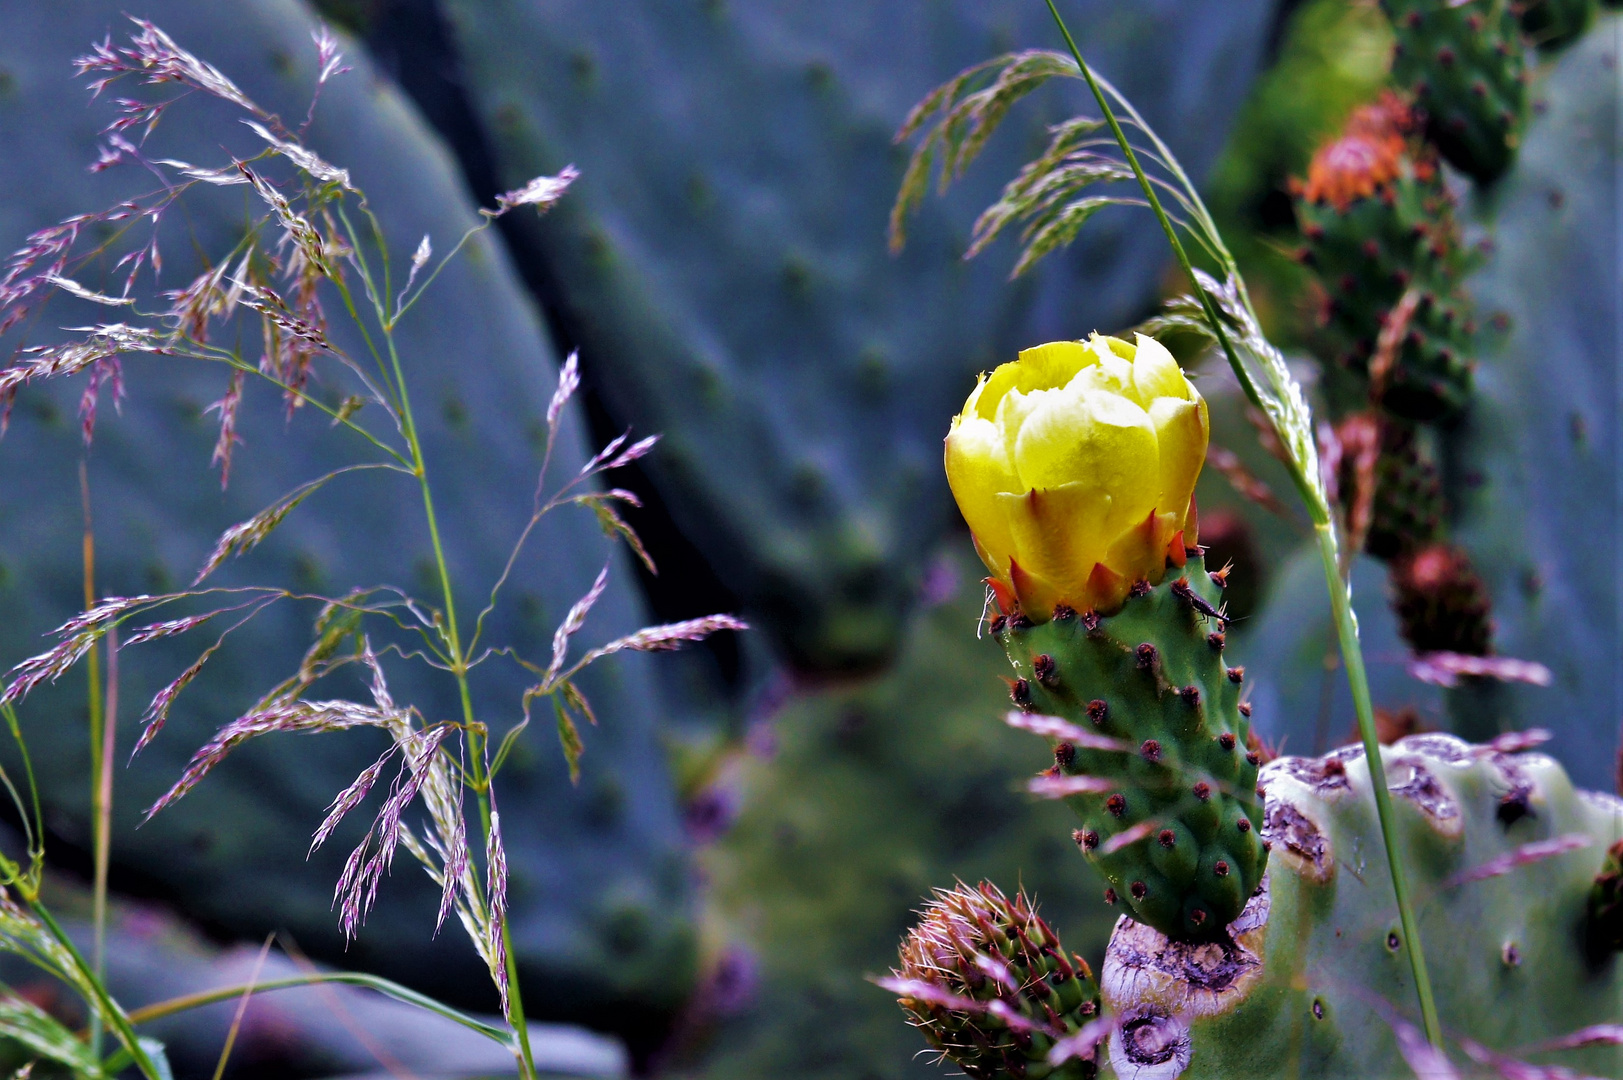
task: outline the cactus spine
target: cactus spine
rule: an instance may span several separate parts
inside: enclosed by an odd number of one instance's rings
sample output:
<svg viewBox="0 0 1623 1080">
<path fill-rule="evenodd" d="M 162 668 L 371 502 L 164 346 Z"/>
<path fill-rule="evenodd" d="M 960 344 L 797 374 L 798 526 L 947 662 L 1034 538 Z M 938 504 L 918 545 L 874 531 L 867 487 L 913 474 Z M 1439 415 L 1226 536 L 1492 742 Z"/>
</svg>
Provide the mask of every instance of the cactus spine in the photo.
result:
<svg viewBox="0 0 1623 1080">
<path fill-rule="evenodd" d="M 1061 609 L 1039 626 L 1019 614 L 994 620 L 994 632 L 1016 670 L 1011 695 L 1020 709 L 1065 720 L 1072 728 L 1056 728 L 1053 791 L 1062 792 L 1083 821 L 1074 836 L 1084 855 L 1110 883 L 1105 900 L 1122 904 L 1139 919 L 1177 938 L 1208 939 L 1237 916 L 1262 877 L 1267 855 L 1260 835 L 1262 808 L 1255 790 L 1259 757 L 1248 749 L 1248 708 L 1239 701 L 1244 669 L 1223 663 L 1222 572 L 1208 573 L 1199 554 L 1168 571 L 1162 585 L 1135 584 L 1120 611 L 1110 615 Z"/>
</svg>

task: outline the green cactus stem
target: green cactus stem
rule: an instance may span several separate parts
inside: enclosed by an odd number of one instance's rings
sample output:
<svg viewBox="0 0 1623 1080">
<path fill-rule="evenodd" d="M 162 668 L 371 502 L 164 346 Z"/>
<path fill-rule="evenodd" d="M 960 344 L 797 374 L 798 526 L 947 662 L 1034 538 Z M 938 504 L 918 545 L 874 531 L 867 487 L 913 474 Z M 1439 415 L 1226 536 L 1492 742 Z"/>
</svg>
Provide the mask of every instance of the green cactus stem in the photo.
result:
<svg viewBox="0 0 1623 1080">
<path fill-rule="evenodd" d="M 1343 131 L 1315 154 L 1306 183 L 1295 184 L 1297 217 L 1306 242 L 1300 257 L 1319 274 L 1325 292 L 1322 316 L 1340 364 L 1355 376 L 1345 407 L 1360 408 L 1371 399 L 1395 415 L 1418 421 L 1442 421 L 1457 417 L 1469 399 L 1472 377 L 1470 353 L 1474 328 L 1457 284 L 1467 265 L 1450 195 L 1441 180 L 1434 151 L 1414 138 L 1419 125 L 1411 108 L 1391 93 L 1354 111 Z"/>
<path fill-rule="evenodd" d="M 878 984 L 898 994 L 900 1005 L 933 1048 L 975 1080 L 1007 1080 L 1011 1078 L 1089 1080 L 1099 1071 L 1092 1057 L 1072 1057 L 1056 1068 L 1047 1059 L 1057 1041 L 1077 1035 L 1099 1017 L 1099 994 L 1091 970 L 1081 956 L 1067 955 L 1058 937 L 1020 891 L 1010 900 L 994 885 L 984 882 L 973 888 L 961 883 L 951 890 L 939 890 L 901 945 L 900 966 Z"/>
<path fill-rule="evenodd" d="M 1061 609 L 1040 626 L 1019 615 L 994 619 L 993 631 L 1015 668 L 1011 697 L 1025 714 L 1062 721 L 1058 725 L 1011 716 L 1011 722 L 1053 735 L 1055 763 L 1038 787 L 1065 798 L 1083 820 L 1074 836 L 1082 852 L 1109 882 L 1106 902 L 1123 904 L 1135 917 L 1178 939 L 1209 939 L 1237 916 L 1262 877 L 1267 855 L 1260 836 L 1262 806 L 1254 788 L 1260 759 L 1248 747 L 1248 708 L 1240 701 L 1245 670 L 1225 664 L 1221 594 L 1224 572 L 1208 573 L 1199 555 L 1169 570 L 1161 586 L 1137 583 L 1120 611 L 1109 615 Z"/>
<path fill-rule="evenodd" d="M 1396 82 L 1410 92 L 1426 116 L 1427 135 L 1449 162 L 1484 184 L 1497 178 L 1511 165 L 1519 145 L 1527 111 L 1526 61 L 1521 29 L 1505 0 L 1467 0 L 1463 3 L 1447 3 L 1442 0 L 1380 0 L 1397 34 L 1392 72 Z"/>
</svg>

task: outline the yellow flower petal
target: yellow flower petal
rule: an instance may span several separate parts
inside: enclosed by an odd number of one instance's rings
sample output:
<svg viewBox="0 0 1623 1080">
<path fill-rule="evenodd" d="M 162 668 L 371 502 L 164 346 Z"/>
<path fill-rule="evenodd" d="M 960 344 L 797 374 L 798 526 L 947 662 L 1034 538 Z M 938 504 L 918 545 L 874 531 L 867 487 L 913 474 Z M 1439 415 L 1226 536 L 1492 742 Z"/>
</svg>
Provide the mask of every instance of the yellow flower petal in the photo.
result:
<svg viewBox="0 0 1623 1080">
<path fill-rule="evenodd" d="M 1164 397 L 1152 404 L 1149 414 L 1156 430 L 1159 454 L 1158 510 L 1175 514 L 1180 528 L 1206 455 L 1209 436 L 1209 425 L 1206 402 L 1197 395 L 1193 402 Z"/>
<path fill-rule="evenodd" d="M 1193 395 L 1192 389 L 1176 361 L 1169 351 L 1157 341 L 1140 334 L 1137 338 L 1137 348 L 1133 363 L 1133 380 L 1141 403 L 1147 410 L 1156 399 L 1165 397 L 1188 401 Z"/>
<path fill-rule="evenodd" d="M 945 443 L 944 459 L 949 485 L 964 517 L 971 530 L 988 553 L 1001 556 L 1002 565 L 989 565 L 988 569 L 999 575 L 1006 574 L 1008 553 L 1013 544 L 1008 522 L 998 502 L 999 494 L 1022 490 L 1008 454 L 1002 432 L 990 421 L 968 414 L 955 419 Z"/>
</svg>

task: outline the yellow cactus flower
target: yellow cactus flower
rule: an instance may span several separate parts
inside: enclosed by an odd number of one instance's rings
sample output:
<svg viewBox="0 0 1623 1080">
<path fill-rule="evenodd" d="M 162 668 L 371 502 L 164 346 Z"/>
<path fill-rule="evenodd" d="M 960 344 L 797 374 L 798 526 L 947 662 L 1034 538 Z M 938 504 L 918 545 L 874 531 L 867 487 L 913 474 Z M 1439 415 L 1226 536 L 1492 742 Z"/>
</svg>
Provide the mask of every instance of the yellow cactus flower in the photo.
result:
<svg viewBox="0 0 1623 1080">
<path fill-rule="evenodd" d="M 1206 454 L 1209 432 L 1207 406 L 1164 345 L 1140 334 L 1135 343 L 1095 334 L 1088 342 L 1056 342 L 1033 347 L 979 380 L 946 438 L 945 465 L 949 483 L 1005 612 L 1016 609 L 1034 621 L 1046 621 L 1057 607 L 1106 612 L 1118 608 L 1135 582 L 1160 583 L 1169 557 L 1180 566 L 1197 535 L 1192 493 Z"/>
</svg>

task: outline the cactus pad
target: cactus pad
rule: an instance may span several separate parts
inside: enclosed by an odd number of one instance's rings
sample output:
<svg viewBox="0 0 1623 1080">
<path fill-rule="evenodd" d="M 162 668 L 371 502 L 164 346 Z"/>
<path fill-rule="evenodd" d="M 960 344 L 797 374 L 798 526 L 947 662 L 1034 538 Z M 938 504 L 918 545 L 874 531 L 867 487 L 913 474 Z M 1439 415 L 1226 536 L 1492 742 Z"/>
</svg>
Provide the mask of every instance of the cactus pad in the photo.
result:
<svg viewBox="0 0 1623 1080">
<path fill-rule="evenodd" d="M 901 966 L 882 985 L 897 992 L 910 1021 L 939 1052 L 975 1080 L 1001 1080 L 1006 1077 L 1088 1080 L 1098 1074 L 1094 1061 L 1073 1058 L 1055 1070 L 1045 1060 L 1055 1040 L 1076 1034 L 1100 1013 L 1098 991 L 1090 968 L 1080 956 L 1067 956 L 1056 934 L 1038 915 L 1023 892 L 1009 899 L 993 885 L 983 882 L 975 888 L 962 884 L 951 890 L 939 890 L 901 946 Z"/>
<path fill-rule="evenodd" d="M 1524 46 L 1515 17 L 1504 0 L 1468 0 L 1464 3 L 1443 3 L 1438 0 L 1380 0 L 1393 23 L 1397 39 L 1393 65 L 1393 78 L 1410 92 L 1426 115 L 1428 135 L 1449 162 L 1484 183 L 1494 180 L 1512 164 L 1528 111 Z"/>
<path fill-rule="evenodd" d="M 1066 796 L 1084 822 L 1074 835 L 1081 850 L 1111 883 L 1106 901 L 1123 903 L 1138 918 L 1177 938 L 1208 938 L 1237 916 L 1260 880 L 1267 857 L 1260 838 L 1261 806 L 1254 791 L 1259 759 L 1247 749 L 1249 725 L 1240 697 L 1244 669 L 1224 664 L 1220 574 L 1208 574 L 1199 556 L 1168 572 L 1161 586 L 1138 583 L 1119 612 L 1108 616 L 1060 609 L 1049 622 L 1035 626 L 1019 615 L 994 621 L 994 631 L 1018 673 L 1010 692 L 1021 709 L 1065 719 L 1085 737 L 1059 738 L 1051 775 L 1063 791 L 1065 778 L 1078 778 L 1075 787 L 1095 787 Z"/>
<path fill-rule="evenodd" d="M 1274 849 L 1267 882 L 1215 947 L 1175 943 L 1126 917 L 1119 922 L 1099 976 L 1106 1007 L 1122 1022 L 1109 1047 L 1118 1075 L 1157 1080 L 1203 1077 L 1361 1077 L 1410 1075 L 1402 1048 L 1419 1027 L 1378 829 L 1367 764 L 1360 748 L 1350 746 L 1319 759 L 1281 758 L 1265 766 L 1266 834 Z M 1623 1003 L 1623 964 L 1585 953 L 1582 943 L 1590 888 L 1608 848 L 1623 834 L 1623 800 L 1574 789 L 1559 765 L 1544 755 L 1507 753 L 1444 735 L 1420 735 L 1383 749 L 1408 876 L 1424 902 L 1417 911 L 1448 1049 L 1488 1066 L 1494 1075 L 1555 1076 L 1520 1061 L 1541 1044 L 1593 1024 L 1615 1022 Z M 1559 1064 L 1588 1075 L 1619 1076 L 1617 1049 L 1594 1046 L 1534 1058 L 1540 1066 Z"/>
</svg>

